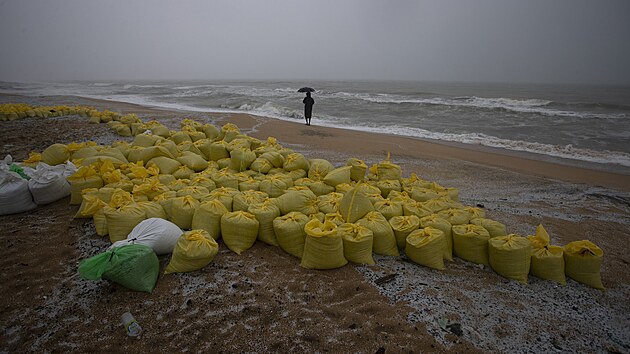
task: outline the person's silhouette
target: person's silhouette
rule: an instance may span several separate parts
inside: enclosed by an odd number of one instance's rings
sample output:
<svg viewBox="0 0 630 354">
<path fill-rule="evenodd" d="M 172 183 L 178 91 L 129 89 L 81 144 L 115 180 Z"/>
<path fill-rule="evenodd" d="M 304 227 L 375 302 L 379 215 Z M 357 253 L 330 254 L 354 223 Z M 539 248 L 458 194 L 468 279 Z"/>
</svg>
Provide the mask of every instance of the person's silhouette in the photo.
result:
<svg viewBox="0 0 630 354">
<path fill-rule="evenodd" d="M 306 92 L 306 96 L 303 100 L 303 102 L 305 106 L 304 117 L 305 115 L 306 125 L 310 125 L 310 124 L 312 113 L 312 108 L 314 104 L 314 100 L 311 96 L 310 92 Z"/>
</svg>

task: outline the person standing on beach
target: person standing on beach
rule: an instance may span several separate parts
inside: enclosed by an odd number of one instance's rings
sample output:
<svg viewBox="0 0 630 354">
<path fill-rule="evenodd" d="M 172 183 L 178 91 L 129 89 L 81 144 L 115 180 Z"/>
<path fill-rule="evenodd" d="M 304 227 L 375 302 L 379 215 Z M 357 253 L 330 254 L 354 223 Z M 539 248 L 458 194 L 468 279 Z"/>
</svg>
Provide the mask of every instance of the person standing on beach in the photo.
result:
<svg viewBox="0 0 630 354">
<path fill-rule="evenodd" d="M 314 104 L 314 100 L 311 96 L 311 92 L 306 92 L 306 96 L 303 100 L 303 102 L 305 106 L 304 117 L 305 115 L 306 125 L 310 125 L 310 124 L 312 113 L 312 108 Z"/>
</svg>

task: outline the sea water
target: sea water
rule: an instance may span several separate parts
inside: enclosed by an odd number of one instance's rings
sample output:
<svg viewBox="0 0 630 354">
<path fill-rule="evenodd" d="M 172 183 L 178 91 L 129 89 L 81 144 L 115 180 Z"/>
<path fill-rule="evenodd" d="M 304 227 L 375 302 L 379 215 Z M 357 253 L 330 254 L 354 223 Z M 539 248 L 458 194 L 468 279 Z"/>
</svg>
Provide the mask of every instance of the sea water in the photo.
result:
<svg viewBox="0 0 630 354">
<path fill-rule="evenodd" d="M 606 86 L 459 83 L 359 81 L 213 81 L 117 82 L 10 83 L 0 82 L 0 92 L 27 95 L 70 95 L 134 103 L 157 107 L 205 112 L 243 112 L 295 122 L 303 122 L 303 94 L 296 92 L 301 86 L 310 86 L 314 88 L 313 124 L 456 143 L 472 144 L 538 154 L 607 165 L 609 169 L 627 171 L 630 166 L 630 87 Z"/>
</svg>

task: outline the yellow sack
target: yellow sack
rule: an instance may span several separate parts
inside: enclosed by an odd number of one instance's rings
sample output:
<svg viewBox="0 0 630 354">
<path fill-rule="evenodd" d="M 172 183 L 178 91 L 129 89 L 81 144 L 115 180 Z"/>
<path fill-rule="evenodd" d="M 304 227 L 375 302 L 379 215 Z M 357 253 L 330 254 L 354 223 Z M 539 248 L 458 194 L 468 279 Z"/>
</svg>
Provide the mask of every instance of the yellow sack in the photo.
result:
<svg viewBox="0 0 630 354">
<path fill-rule="evenodd" d="M 289 191 L 285 193 L 277 198 L 280 211 L 282 215 L 295 211 L 308 215 L 316 213 L 319 211 L 318 202 L 318 197 L 310 190 L 301 190 L 299 191 Z"/>
<path fill-rule="evenodd" d="M 434 199 L 439 198 L 440 195 L 435 191 L 431 189 L 427 188 L 419 187 L 415 187 L 411 188 L 411 198 L 419 202 L 426 202 L 426 201 Z"/>
<path fill-rule="evenodd" d="M 250 166 L 256 159 L 256 154 L 248 148 L 238 148 L 230 151 L 230 160 L 231 158 L 230 168 L 236 171 L 241 172 L 247 170 Z"/>
<path fill-rule="evenodd" d="M 575 280 L 582 283 L 597 289 L 605 290 L 601 280 L 600 270 L 603 259 L 603 250 L 588 240 L 581 240 L 572 242 L 564 246 L 564 253 L 565 269 L 566 275 Z"/>
<path fill-rule="evenodd" d="M 171 174 L 177 179 L 189 179 L 190 177 L 194 172 L 193 170 L 188 167 L 184 165 L 182 165 L 175 171 Z"/>
<path fill-rule="evenodd" d="M 120 169 L 114 169 L 114 170 L 102 173 L 101 174 L 103 180 L 105 184 L 119 183 L 123 181 L 129 181 L 129 179 L 127 176 L 123 175 Z"/>
<path fill-rule="evenodd" d="M 252 247 L 257 239 L 259 223 L 255 216 L 249 212 L 239 211 L 229 212 L 221 216 L 221 231 L 224 242 L 228 248 L 239 255 L 244 251 Z"/>
<path fill-rule="evenodd" d="M 437 213 L 438 216 L 448 221 L 452 225 L 458 225 L 469 224 L 470 218 L 470 214 L 466 210 L 449 208 L 441 211 Z"/>
<path fill-rule="evenodd" d="M 456 256 L 464 260 L 478 264 L 489 265 L 488 252 L 488 242 L 490 236 L 487 230 L 481 226 L 470 224 L 458 225 L 452 226 L 453 247 L 454 253 Z"/>
<path fill-rule="evenodd" d="M 274 166 L 268 160 L 261 157 L 259 157 L 254 160 L 250 166 L 250 169 L 257 172 L 265 174 L 269 172 Z"/>
<path fill-rule="evenodd" d="M 216 184 L 218 188 L 230 188 L 238 191 L 239 185 L 239 181 L 238 177 L 234 173 L 234 172 L 228 169 L 224 168 L 212 175 L 212 178 Z"/>
<path fill-rule="evenodd" d="M 433 213 L 437 213 L 440 211 L 451 208 L 452 206 L 453 201 L 448 198 L 440 197 L 441 198 L 432 199 L 422 203 L 422 204 L 424 208 L 429 210 Z"/>
<path fill-rule="evenodd" d="M 398 216 L 392 217 L 389 221 L 392 228 L 396 237 L 396 242 L 399 249 L 405 248 L 407 236 L 413 231 L 419 229 L 420 225 L 420 219 L 414 215 L 409 216 Z"/>
<path fill-rule="evenodd" d="M 98 157 L 103 157 L 107 158 L 107 157 L 111 158 L 110 161 L 112 161 L 116 167 L 117 161 L 123 163 L 127 163 L 129 162 L 125 155 L 124 154 L 121 147 L 117 148 L 104 147 L 102 148 L 98 148 L 99 150 Z"/>
<path fill-rule="evenodd" d="M 350 177 L 352 181 L 360 182 L 364 180 L 367 169 L 367 164 L 363 161 L 359 159 L 355 158 L 351 158 L 347 160 L 346 165 L 351 167 L 350 173 L 351 171 Z"/>
<path fill-rule="evenodd" d="M 215 183 L 211 178 L 203 176 L 197 175 L 196 176 L 191 178 L 190 181 L 190 185 L 193 186 L 199 186 L 204 187 L 209 191 L 211 191 L 217 188 Z"/>
<path fill-rule="evenodd" d="M 335 187 L 340 184 L 350 183 L 351 179 L 351 166 L 345 166 L 343 167 L 337 168 L 327 173 L 323 179 L 323 182 L 331 186 Z M 311 168 L 312 171 L 312 165 Z"/>
<path fill-rule="evenodd" d="M 170 205 L 170 210 L 166 210 L 171 213 L 167 216 L 169 216 L 169 220 L 176 224 L 179 227 L 184 230 L 190 230 L 193 216 L 200 203 L 196 199 L 191 196 L 186 196 L 182 197 L 177 197 L 173 199 Z"/>
<path fill-rule="evenodd" d="M 106 205 L 103 205 L 100 209 L 95 212 L 92 217 L 93 218 L 93 222 L 95 226 L 95 230 L 98 236 L 104 237 L 104 236 L 108 235 L 109 232 L 107 224 L 107 219 L 104 212 L 105 208 Z"/>
<path fill-rule="evenodd" d="M 335 191 L 335 187 L 333 187 L 321 181 L 319 181 L 308 179 L 306 183 L 306 184 L 311 191 L 317 196 L 323 195 L 331 193 Z"/>
<path fill-rule="evenodd" d="M 530 266 L 532 251 L 532 246 L 526 238 L 513 234 L 505 236 L 500 236 L 489 239 L 488 243 L 489 247 L 489 261 L 490 265 L 495 272 L 507 278 L 516 280 L 527 285 L 527 276 L 530 270 Z"/>
<path fill-rule="evenodd" d="M 260 181 L 256 180 L 252 178 L 248 178 L 248 179 L 240 181 L 239 180 L 239 185 L 238 189 L 241 191 L 259 191 L 260 187 Z"/>
<path fill-rule="evenodd" d="M 208 162 L 204 158 L 199 155 L 188 151 L 184 151 L 180 156 L 175 159 L 183 165 L 186 166 L 193 171 L 198 172 L 203 170 L 208 167 Z"/>
<path fill-rule="evenodd" d="M 542 224 L 539 224 L 536 230 L 536 234 L 527 236 L 527 238 L 535 249 L 543 248 L 546 246 L 550 245 L 550 237 L 549 235 Z"/>
<path fill-rule="evenodd" d="M 220 187 L 210 192 L 209 196 L 204 200 L 209 200 L 216 199 L 220 201 L 224 205 L 228 211 L 233 211 L 233 197 L 240 192 L 236 189 L 227 187 Z"/>
<path fill-rule="evenodd" d="M 150 124 L 150 130 L 154 135 L 159 136 L 165 138 L 170 136 L 170 132 L 168 128 L 162 124 Z"/>
<path fill-rule="evenodd" d="M 92 218 L 93 214 L 107 204 L 103 201 L 99 199 L 98 192 L 98 188 L 90 188 L 82 190 L 82 202 L 74 218 Z"/>
<path fill-rule="evenodd" d="M 396 256 L 400 256 L 394 232 L 391 226 L 385 217 L 380 213 L 376 211 L 371 211 L 355 223 L 359 224 L 369 229 L 373 232 L 373 252 L 380 255 Z"/>
<path fill-rule="evenodd" d="M 210 146 L 209 153 L 209 158 L 214 161 L 218 161 L 222 159 L 229 158 L 230 156 L 228 151 L 226 148 L 227 144 L 223 141 L 215 141 L 217 142 L 213 142 Z"/>
<path fill-rule="evenodd" d="M 265 193 L 260 191 L 245 191 L 238 194 L 235 194 L 233 198 L 233 205 L 232 207 L 233 211 L 247 211 L 249 207 L 255 204 L 262 203 L 269 196 Z"/>
<path fill-rule="evenodd" d="M 53 166 L 64 163 L 69 159 L 70 159 L 71 155 L 67 148 L 67 146 L 63 144 L 56 143 L 56 144 L 51 145 L 42 152 L 42 161 L 49 165 Z"/>
<path fill-rule="evenodd" d="M 338 212 L 341 199 L 343 198 L 343 194 L 334 192 L 328 194 L 317 196 L 317 201 L 318 209 L 325 214 Z"/>
<path fill-rule="evenodd" d="M 292 153 L 286 156 L 283 167 L 286 171 L 292 171 L 300 169 L 307 171 L 309 170 L 309 162 L 302 154 L 296 153 Z"/>
<path fill-rule="evenodd" d="M 342 194 L 342 195 L 348 192 L 353 189 L 356 185 L 353 181 L 352 183 L 345 183 L 335 186 L 335 192 Z"/>
<path fill-rule="evenodd" d="M 89 157 L 79 160 L 72 160 L 78 165 L 84 166 L 95 165 L 99 165 L 105 163 L 111 164 L 116 167 L 120 167 L 122 165 L 126 163 L 126 161 L 122 160 L 109 156 L 102 156 L 98 155 Z"/>
<path fill-rule="evenodd" d="M 345 223 L 345 220 L 344 220 L 342 215 L 338 212 L 334 212 L 336 213 L 330 213 L 324 214 L 324 222 L 327 221 L 333 222 L 334 223 L 338 226 Z"/>
<path fill-rule="evenodd" d="M 315 180 L 321 180 L 330 172 L 334 170 L 334 166 L 328 161 L 324 159 L 315 158 L 310 160 L 310 167 L 308 171 L 308 178 Z"/>
<path fill-rule="evenodd" d="M 486 216 L 485 210 L 477 207 L 472 207 L 468 206 L 461 209 L 465 211 L 469 214 L 469 219 L 480 218 L 485 218 Z M 450 198 L 454 201 L 456 199 Z"/>
<path fill-rule="evenodd" d="M 534 249 L 531 259 L 530 274 L 542 279 L 552 280 L 564 285 L 566 284 L 565 265 L 563 254 L 563 248 L 559 246 L 554 246 L 550 245 L 542 248 Z"/>
<path fill-rule="evenodd" d="M 282 196 L 285 192 L 288 186 L 283 178 L 275 175 L 272 175 L 259 182 L 259 190 L 266 193 L 272 198 L 276 198 Z"/>
<path fill-rule="evenodd" d="M 402 215 L 409 216 L 414 215 L 418 217 L 418 218 L 422 218 L 433 214 L 433 212 L 425 208 L 423 203 L 410 199 L 402 203 L 402 211 L 403 211 Z"/>
<path fill-rule="evenodd" d="M 204 202 L 199 205 L 195 211 L 191 223 L 191 229 L 200 229 L 204 230 L 217 241 L 221 235 L 221 218 L 224 214 L 228 213 L 228 209 L 217 199 L 213 199 Z"/>
<path fill-rule="evenodd" d="M 391 192 L 401 192 L 402 188 L 399 180 L 380 180 L 376 182 L 377 189 L 378 187 L 383 197 L 388 198 Z"/>
<path fill-rule="evenodd" d="M 445 269 L 444 264 L 444 259 L 443 254 L 447 246 L 444 232 L 438 229 L 430 227 L 426 227 L 424 228 L 415 230 L 408 235 L 406 239 L 405 253 L 409 259 L 418 264 L 428 267 L 441 270 Z"/>
<path fill-rule="evenodd" d="M 389 199 L 387 199 L 374 203 L 374 211 L 377 211 L 382 214 L 385 218 L 389 220 L 395 216 L 399 216 L 403 215 L 403 206 L 401 202 L 397 202 Z"/>
<path fill-rule="evenodd" d="M 277 246 L 279 245 L 274 231 L 273 222 L 276 218 L 280 216 L 280 210 L 270 199 L 269 201 L 251 205 L 247 211 L 255 216 L 259 223 L 257 239 L 271 246 Z"/>
<path fill-rule="evenodd" d="M 150 147 L 154 145 L 160 139 L 158 136 L 151 134 L 138 134 L 134 139 L 131 145 L 133 146 L 146 147 Z"/>
<path fill-rule="evenodd" d="M 390 161 L 390 155 L 389 151 L 386 160 L 382 161 L 378 164 L 378 168 L 377 175 L 379 181 L 388 180 L 401 180 L 402 171 L 400 166 L 395 164 Z"/>
<path fill-rule="evenodd" d="M 90 146 L 85 146 L 73 154 L 72 155 L 72 159 L 83 159 L 94 156 L 98 155 L 98 151 L 96 147 Z"/>
<path fill-rule="evenodd" d="M 160 182 L 158 178 L 152 178 L 145 180 L 145 183 L 138 185 L 133 186 L 133 195 L 145 195 L 150 200 L 152 200 L 159 195 L 160 195 L 169 191 L 167 187 Z"/>
<path fill-rule="evenodd" d="M 497 221 L 489 219 L 483 218 L 474 218 L 470 220 L 470 223 L 484 227 L 489 233 L 491 237 L 503 236 L 507 235 L 507 233 L 505 225 Z M 528 236 L 528 240 L 529 238 L 531 236 Z"/>
<path fill-rule="evenodd" d="M 212 141 L 208 139 L 204 138 L 196 141 L 192 144 L 202 153 L 202 156 L 206 161 L 210 160 L 210 147 L 212 143 Z"/>
<path fill-rule="evenodd" d="M 175 179 L 175 180 L 171 182 L 166 186 L 172 191 L 179 191 L 179 190 L 187 187 L 190 186 L 190 180 L 188 179 Z"/>
<path fill-rule="evenodd" d="M 291 212 L 283 216 L 278 217 L 273 220 L 273 226 L 277 241 L 280 247 L 286 252 L 296 257 L 301 259 L 303 255 L 305 239 L 306 237 L 305 226 L 310 219 L 302 213 L 298 212 Z"/>
<path fill-rule="evenodd" d="M 202 200 L 206 198 L 209 194 L 209 192 L 207 188 L 200 186 L 190 186 L 190 185 L 177 190 L 176 193 L 177 197 L 190 196 L 198 200 Z"/>
<path fill-rule="evenodd" d="M 23 161 L 23 165 L 26 166 L 31 167 L 35 167 L 42 159 L 42 155 L 38 153 L 34 152 L 29 152 L 29 157 L 25 160 Z"/>
<path fill-rule="evenodd" d="M 130 162 L 134 162 L 142 161 L 146 163 L 152 159 L 160 156 L 165 157 L 172 159 L 175 158 L 169 150 L 164 147 L 160 146 L 150 146 L 152 147 L 140 148 L 135 148 L 130 150 L 127 159 Z"/>
<path fill-rule="evenodd" d="M 152 218 L 168 219 L 166 212 L 160 203 L 153 201 L 144 201 L 136 203 L 144 210 L 146 214 L 146 219 Z"/>
<path fill-rule="evenodd" d="M 362 191 L 367 195 L 374 194 L 379 194 L 380 196 L 380 189 L 374 185 L 369 184 L 372 182 L 366 182 L 364 183 L 357 183 L 355 188 L 359 188 Z"/>
<path fill-rule="evenodd" d="M 176 244 L 170 261 L 165 270 L 165 274 L 194 271 L 202 268 L 209 264 L 214 259 L 218 252 L 219 247 L 215 240 L 204 230 L 193 230 L 184 233 L 180 236 Z"/>
<path fill-rule="evenodd" d="M 446 242 L 446 247 L 443 254 L 443 258 L 449 261 L 453 261 L 453 246 L 452 229 L 452 225 L 446 220 L 442 218 L 436 214 L 431 215 L 427 216 L 420 219 L 420 224 L 421 228 L 429 227 L 439 229 L 444 233 Z"/>
<path fill-rule="evenodd" d="M 153 166 L 157 167 L 160 173 L 169 175 L 172 174 L 179 169 L 182 165 L 180 162 L 172 158 L 167 157 L 163 156 L 159 156 L 151 159 L 146 162 L 147 167 Z"/>
<path fill-rule="evenodd" d="M 136 203 L 132 203 L 116 208 L 109 206 L 104 207 L 103 210 L 107 223 L 107 227 L 110 240 L 113 244 L 117 241 L 124 240 L 137 224 L 146 219 L 146 211 Z"/>
<path fill-rule="evenodd" d="M 226 149 L 230 152 L 241 149 L 251 150 L 251 142 L 247 139 L 245 135 L 241 135 L 243 136 L 238 137 L 231 141 L 226 145 Z"/>
<path fill-rule="evenodd" d="M 368 213 L 374 210 L 373 206 L 360 184 L 358 186 L 345 194 L 341 200 L 339 207 L 339 211 L 347 223 L 353 223 L 362 218 Z"/>
<path fill-rule="evenodd" d="M 218 129 L 213 125 L 209 123 L 208 123 L 204 125 L 203 124 L 202 130 L 208 139 L 214 139 L 218 137 L 219 135 L 220 134 Z"/>
<path fill-rule="evenodd" d="M 316 219 L 323 223 L 325 223 L 326 219 L 325 214 L 321 212 L 316 213 L 307 215 L 309 217 L 309 221 L 310 220 Z"/>
<path fill-rule="evenodd" d="M 177 145 L 178 144 L 185 142 L 192 142 L 192 140 L 189 135 L 182 131 L 178 131 L 171 135 L 170 140 L 174 141 Z"/>
<path fill-rule="evenodd" d="M 343 242 L 337 231 L 337 227 L 334 223 L 330 222 L 323 223 L 314 218 L 305 225 L 305 231 L 307 235 L 305 240 L 304 251 L 301 263 L 301 267 L 309 269 L 332 269 L 342 267 L 348 263 L 344 256 Z"/>
<path fill-rule="evenodd" d="M 337 227 L 338 233 L 342 239 L 343 243 L 344 256 L 348 261 L 359 264 L 367 264 L 371 265 L 375 264 L 372 256 L 373 240 L 373 234 L 371 230 L 359 224 L 343 223 Z"/>
<path fill-rule="evenodd" d="M 82 200 L 82 195 L 81 193 L 83 189 L 92 188 L 99 188 L 103 186 L 103 181 L 101 177 L 97 175 L 95 170 L 91 167 L 87 166 L 82 166 L 72 175 L 67 178 L 71 185 L 71 194 L 70 205 L 77 205 L 81 204 Z"/>
<path fill-rule="evenodd" d="M 285 159 L 283 155 L 276 151 L 269 151 L 262 153 L 259 157 L 266 160 L 275 168 L 282 168 L 284 163 Z"/>
<path fill-rule="evenodd" d="M 404 204 L 409 202 L 413 202 L 413 200 L 409 194 L 410 193 L 408 193 L 404 191 L 392 191 L 388 194 L 387 198 L 393 201 L 402 203 Z"/>
</svg>

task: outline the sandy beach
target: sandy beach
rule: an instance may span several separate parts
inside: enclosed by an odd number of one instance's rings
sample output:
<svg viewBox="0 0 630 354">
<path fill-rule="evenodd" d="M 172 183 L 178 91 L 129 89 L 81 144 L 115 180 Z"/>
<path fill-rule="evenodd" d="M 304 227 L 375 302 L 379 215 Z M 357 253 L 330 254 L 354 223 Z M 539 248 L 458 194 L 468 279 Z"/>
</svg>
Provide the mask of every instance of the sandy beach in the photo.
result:
<svg viewBox="0 0 630 354">
<path fill-rule="evenodd" d="M 506 280 L 489 269 L 456 258 L 443 272 L 419 266 L 403 258 L 376 256 L 376 266 L 349 265 L 329 272 L 301 269 L 299 261 L 278 248 L 259 243 L 239 256 L 220 243 L 219 254 L 210 265 L 197 272 L 160 276 L 153 294 L 134 292 L 112 283 L 81 280 L 77 272 L 78 261 L 102 252 L 110 243 L 96 235 L 91 219 L 72 219 L 78 207 L 69 205 L 69 197 L 20 215 L 1 216 L 0 251 L 1 323 L 0 352 L 297 352 L 361 353 L 488 352 L 515 353 L 536 352 L 630 352 L 630 175 L 611 168 L 475 146 L 444 144 L 415 139 L 316 126 L 316 119 L 311 126 L 245 114 L 168 111 L 130 104 L 67 96 L 33 97 L 0 94 L 0 103 L 28 103 L 34 105 L 77 104 L 124 113 L 136 113 L 143 121 L 154 119 L 175 130 L 184 117 L 219 126 L 228 122 L 237 124 L 243 133 L 262 140 L 272 135 L 282 145 L 311 158 L 323 158 L 340 167 L 351 157 L 361 158 L 369 165 L 380 162 L 391 152 L 392 161 L 400 165 L 405 178 L 412 173 L 447 187 L 458 187 L 461 203 L 483 207 L 489 217 L 504 223 L 511 234 L 531 235 L 542 222 L 556 245 L 587 238 L 605 251 L 601 273 L 606 292 L 594 289 L 569 279 L 565 287 L 530 276 L 528 285 Z M 116 135 L 104 124 L 89 124 L 86 118 L 72 116 L 52 118 L 32 118 L 0 123 L 1 153 L 20 161 L 54 143 L 93 141 L 106 146 L 117 140 L 133 140 Z M 132 312 L 145 331 L 138 340 L 126 336 L 119 317 L 126 311 Z M 462 332 L 439 326 L 446 321 L 458 324 Z M 163 270 L 170 257 L 164 256 L 159 258 Z M 390 274 L 389 283 L 379 280 Z"/>
</svg>

